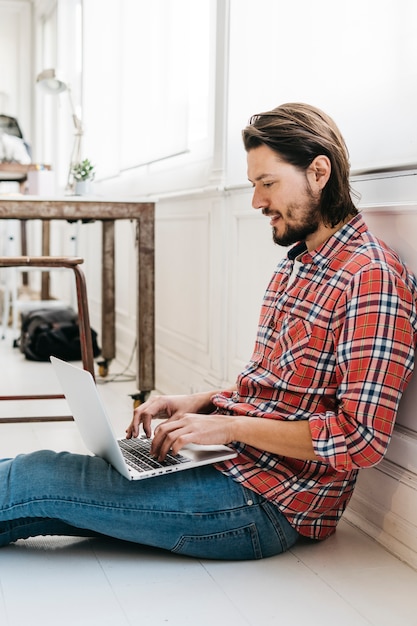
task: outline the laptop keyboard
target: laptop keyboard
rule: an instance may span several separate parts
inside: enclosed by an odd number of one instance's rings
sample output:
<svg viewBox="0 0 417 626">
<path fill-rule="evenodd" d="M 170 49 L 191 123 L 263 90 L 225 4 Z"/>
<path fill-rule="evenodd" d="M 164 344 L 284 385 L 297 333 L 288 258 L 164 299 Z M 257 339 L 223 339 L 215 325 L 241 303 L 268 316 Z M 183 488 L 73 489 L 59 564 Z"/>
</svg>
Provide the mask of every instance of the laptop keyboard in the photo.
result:
<svg viewBox="0 0 417 626">
<path fill-rule="evenodd" d="M 122 439 L 118 441 L 118 443 L 127 464 L 135 469 L 139 471 L 149 470 L 157 468 L 167 467 L 181 463 L 186 463 L 190 462 L 190 459 L 180 454 L 174 455 L 168 454 L 163 462 L 161 462 L 151 456 L 150 451 L 151 443 L 152 439 L 142 438 L 135 439 Z"/>
</svg>

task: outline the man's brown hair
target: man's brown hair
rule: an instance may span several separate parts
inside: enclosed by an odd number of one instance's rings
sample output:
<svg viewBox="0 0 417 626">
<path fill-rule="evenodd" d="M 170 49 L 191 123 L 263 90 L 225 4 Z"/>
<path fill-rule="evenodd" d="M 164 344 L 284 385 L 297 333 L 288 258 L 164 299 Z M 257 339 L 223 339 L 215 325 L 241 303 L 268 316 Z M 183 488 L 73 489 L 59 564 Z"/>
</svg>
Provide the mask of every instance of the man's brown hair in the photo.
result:
<svg viewBox="0 0 417 626">
<path fill-rule="evenodd" d="M 286 103 L 270 111 L 257 114 L 252 116 L 247 127 L 242 132 L 245 150 L 248 151 L 261 145 L 265 145 L 272 149 L 285 161 L 305 171 L 317 156 L 326 155 L 331 163 L 331 174 L 322 194 L 320 208 L 323 221 L 333 227 L 359 212 L 352 201 L 349 177 L 350 167 L 348 150 L 342 135 L 333 120 L 321 110 L 310 105 L 299 103 Z"/>
</svg>

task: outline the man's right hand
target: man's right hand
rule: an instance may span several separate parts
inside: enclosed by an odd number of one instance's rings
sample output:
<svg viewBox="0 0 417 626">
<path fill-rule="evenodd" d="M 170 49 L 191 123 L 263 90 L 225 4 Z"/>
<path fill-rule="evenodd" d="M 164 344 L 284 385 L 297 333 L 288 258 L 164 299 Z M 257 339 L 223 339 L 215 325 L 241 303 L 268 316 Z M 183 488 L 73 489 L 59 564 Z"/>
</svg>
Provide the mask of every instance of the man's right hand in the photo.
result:
<svg viewBox="0 0 417 626">
<path fill-rule="evenodd" d="M 205 392 L 189 395 L 153 396 L 134 410 L 133 417 L 131 422 L 126 430 L 126 438 L 139 437 L 140 427 L 142 425 L 145 435 L 150 437 L 152 433 L 151 423 L 153 419 L 179 419 L 186 413 L 211 413 L 214 408 L 211 402 L 211 398 L 215 392 Z"/>
</svg>

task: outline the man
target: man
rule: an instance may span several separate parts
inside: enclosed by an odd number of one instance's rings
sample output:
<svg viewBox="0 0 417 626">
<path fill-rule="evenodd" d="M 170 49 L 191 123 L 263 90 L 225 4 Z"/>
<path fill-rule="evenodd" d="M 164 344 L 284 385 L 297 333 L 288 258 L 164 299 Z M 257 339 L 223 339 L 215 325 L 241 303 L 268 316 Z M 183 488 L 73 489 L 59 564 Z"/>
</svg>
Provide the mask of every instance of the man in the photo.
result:
<svg viewBox="0 0 417 626">
<path fill-rule="evenodd" d="M 417 286 L 414 278 L 392 250 L 369 233 L 350 196 L 348 156 L 344 141 L 333 121 L 322 112 L 305 104 L 288 104 L 254 117 L 242 134 L 248 160 L 248 176 L 254 188 L 253 206 L 270 218 L 275 243 L 290 247 L 287 259 L 280 262 L 267 289 L 261 311 L 258 333 L 252 358 L 232 389 L 184 396 L 153 397 L 136 409 L 126 437 L 138 437 L 140 426 L 150 436 L 152 418 L 167 417 L 155 430 L 153 453 L 162 460 L 170 449 L 176 454 L 187 443 L 228 444 L 235 446 L 239 456 L 220 464 L 136 482 L 127 482 L 100 458 L 44 451 L 0 462 L 0 480 L 5 490 L 0 496 L 0 544 L 40 533 L 89 535 L 96 532 L 202 558 L 247 559 L 267 557 L 287 550 L 302 536 L 318 541 L 332 534 L 352 494 L 358 469 L 378 464 L 386 452 L 397 413 L 400 397 L 412 373 L 417 335 Z"/>
</svg>

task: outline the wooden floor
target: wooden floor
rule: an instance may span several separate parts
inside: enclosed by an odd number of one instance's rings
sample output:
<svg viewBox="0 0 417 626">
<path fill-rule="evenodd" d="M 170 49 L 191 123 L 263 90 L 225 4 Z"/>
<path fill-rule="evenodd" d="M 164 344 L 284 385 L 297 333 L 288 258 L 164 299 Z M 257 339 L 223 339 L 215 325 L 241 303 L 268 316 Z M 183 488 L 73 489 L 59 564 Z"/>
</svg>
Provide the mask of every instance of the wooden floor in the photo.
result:
<svg viewBox="0 0 417 626">
<path fill-rule="evenodd" d="M 285 555 L 255 562 L 223 562 L 189 559 L 140 546 L 113 541 L 59 537 L 42 537 L 18 542 L 0 550 L 0 626 L 56 626 L 106 626 L 214 626 L 300 626 L 417 626 L 417 573 L 388 553 L 379 545 L 343 520 L 335 536 L 318 545 L 298 545 Z M 75 423 L 1 424 L 0 458 L 40 448 L 80 452 L 85 451 L 74 424 Z M 0 343 L 0 394 L 22 392 L 59 390 L 50 365 L 25 361 L 8 338 Z M 121 436 L 132 410 L 129 394 L 135 391 L 134 382 L 110 382 L 98 385 L 110 412 L 116 433 Z M 67 413 L 66 402 L 60 401 L 0 403 L 0 415 L 42 414 Z M 112 363 L 108 379 L 123 368 L 117 363 Z"/>
</svg>

